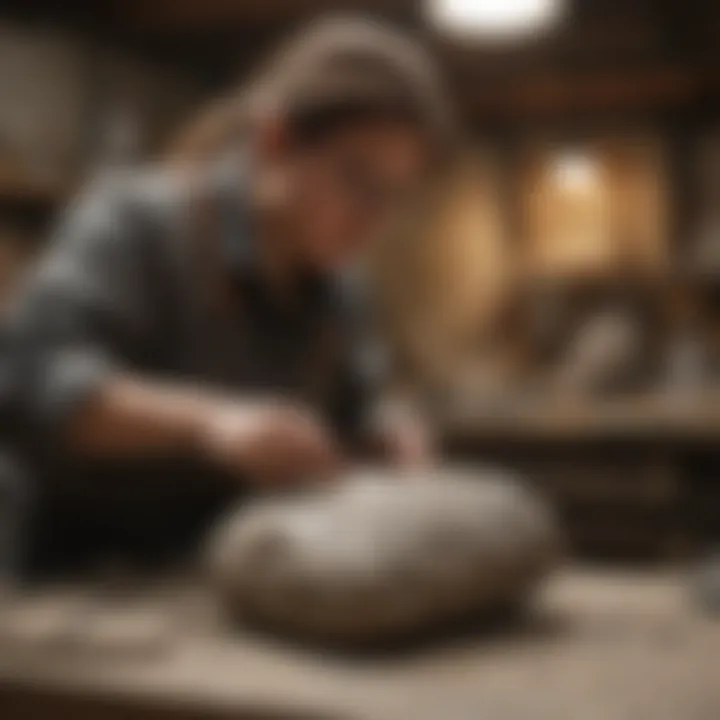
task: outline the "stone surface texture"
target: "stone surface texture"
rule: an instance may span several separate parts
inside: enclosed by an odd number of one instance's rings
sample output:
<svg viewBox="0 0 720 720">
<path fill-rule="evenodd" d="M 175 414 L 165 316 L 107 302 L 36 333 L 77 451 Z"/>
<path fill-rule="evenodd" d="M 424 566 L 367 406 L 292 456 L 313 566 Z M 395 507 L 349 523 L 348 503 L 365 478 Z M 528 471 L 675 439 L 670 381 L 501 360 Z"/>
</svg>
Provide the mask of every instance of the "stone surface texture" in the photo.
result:
<svg viewBox="0 0 720 720">
<path fill-rule="evenodd" d="M 501 471 L 473 469 L 437 469 L 408 471 L 362 470 L 351 473 L 334 485 L 297 495 L 259 500 L 229 515 L 211 539 L 209 554 L 210 576 L 225 609 L 245 623 L 258 623 L 279 632 L 321 640 L 364 643 L 417 633 L 459 619 L 474 617 L 525 603 L 559 557 L 559 535 L 549 510 L 538 497 Z"/>
</svg>

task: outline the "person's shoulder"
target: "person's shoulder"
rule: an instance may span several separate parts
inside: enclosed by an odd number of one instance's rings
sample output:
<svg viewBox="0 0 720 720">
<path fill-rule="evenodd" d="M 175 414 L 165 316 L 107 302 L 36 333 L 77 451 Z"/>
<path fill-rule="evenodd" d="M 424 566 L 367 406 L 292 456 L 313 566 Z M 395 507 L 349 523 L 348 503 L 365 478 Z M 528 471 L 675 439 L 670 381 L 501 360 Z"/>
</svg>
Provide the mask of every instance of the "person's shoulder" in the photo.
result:
<svg viewBox="0 0 720 720">
<path fill-rule="evenodd" d="M 57 228 L 56 239 L 63 240 L 63 244 L 77 245 L 87 238 L 87 242 L 98 243 L 98 237 L 102 236 L 107 244 L 131 245 L 137 249 L 156 248 L 155 252 L 166 252 L 183 244 L 179 240 L 188 224 L 195 193 L 195 177 L 189 173 L 158 165 L 149 165 L 137 167 L 107 170 L 97 174 L 89 180 L 70 206 Z"/>
<path fill-rule="evenodd" d="M 193 181 L 192 175 L 188 172 L 159 165 L 147 165 L 128 168 L 115 168 L 98 172 L 88 181 L 78 197 L 78 204 L 86 206 L 105 207 L 121 207 L 129 211 L 160 214 L 185 205 L 192 194 Z"/>
</svg>

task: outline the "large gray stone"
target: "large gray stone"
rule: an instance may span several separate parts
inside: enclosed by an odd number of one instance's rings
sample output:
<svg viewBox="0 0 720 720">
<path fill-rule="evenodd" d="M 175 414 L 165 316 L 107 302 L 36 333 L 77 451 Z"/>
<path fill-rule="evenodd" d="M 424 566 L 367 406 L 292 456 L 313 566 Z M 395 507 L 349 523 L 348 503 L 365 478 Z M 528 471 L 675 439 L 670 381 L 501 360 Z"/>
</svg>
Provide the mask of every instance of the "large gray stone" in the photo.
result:
<svg viewBox="0 0 720 720">
<path fill-rule="evenodd" d="M 260 500 L 232 514 L 220 527 L 210 542 L 210 575 L 224 606 L 232 615 L 250 623 L 258 621 L 278 631 L 330 641 L 367 642 L 420 631 L 457 618 L 524 602 L 557 560 L 560 541 L 549 511 L 538 498 L 507 475 L 488 470 L 446 470 L 400 471 L 373 470 L 352 472 L 337 485 L 289 497 Z"/>
</svg>

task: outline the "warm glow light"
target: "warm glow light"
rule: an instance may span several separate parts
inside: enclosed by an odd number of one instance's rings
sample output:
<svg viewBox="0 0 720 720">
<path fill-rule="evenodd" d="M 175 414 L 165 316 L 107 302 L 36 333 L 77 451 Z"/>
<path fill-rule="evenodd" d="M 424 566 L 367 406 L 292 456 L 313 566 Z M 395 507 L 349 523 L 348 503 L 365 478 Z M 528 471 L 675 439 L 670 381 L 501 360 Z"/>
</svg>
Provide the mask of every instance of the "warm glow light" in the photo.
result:
<svg viewBox="0 0 720 720">
<path fill-rule="evenodd" d="M 589 156 L 582 154 L 569 153 L 560 156 L 554 161 L 552 171 L 554 180 L 559 187 L 565 191 L 574 192 L 580 192 L 592 190 L 599 183 L 599 170 L 596 162 Z"/>
<path fill-rule="evenodd" d="M 443 31 L 462 36 L 499 37 L 526 35 L 542 30 L 558 19 L 564 0 L 427 0 L 427 8 L 429 20 Z"/>
</svg>

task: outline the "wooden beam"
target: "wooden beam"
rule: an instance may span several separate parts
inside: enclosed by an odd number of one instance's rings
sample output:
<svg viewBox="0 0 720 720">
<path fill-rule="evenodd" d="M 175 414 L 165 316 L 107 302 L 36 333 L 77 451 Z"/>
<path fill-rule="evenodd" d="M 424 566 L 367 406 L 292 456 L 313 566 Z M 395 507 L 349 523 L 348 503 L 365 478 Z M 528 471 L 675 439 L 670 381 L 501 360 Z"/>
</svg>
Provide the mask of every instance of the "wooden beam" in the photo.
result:
<svg viewBox="0 0 720 720">
<path fill-rule="evenodd" d="M 119 20 L 135 30 L 170 33 L 200 33 L 216 30 L 227 30 L 234 27 L 240 32 L 249 25 L 259 25 L 284 22 L 312 14 L 335 10 L 352 9 L 373 13 L 386 10 L 395 11 L 412 10 L 415 4 L 412 0 L 366 0 L 360 3 L 349 0 L 264 0 L 188 0 L 126 0 L 117 2 L 115 13 Z"/>
<path fill-rule="evenodd" d="M 629 112 L 656 110 L 681 109 L 720 99 L 720 73 L 688 68 L 665 67 L 656 69 L 617 70 L 580 73 L 545 73 L 486 85 L 463 83 L 459 90 L 461 101 L 475 117 L 508 118 L 528 116 L 547 116 L 614 111 Z"/>
</svg>

